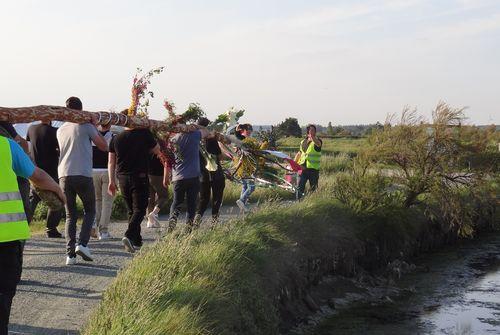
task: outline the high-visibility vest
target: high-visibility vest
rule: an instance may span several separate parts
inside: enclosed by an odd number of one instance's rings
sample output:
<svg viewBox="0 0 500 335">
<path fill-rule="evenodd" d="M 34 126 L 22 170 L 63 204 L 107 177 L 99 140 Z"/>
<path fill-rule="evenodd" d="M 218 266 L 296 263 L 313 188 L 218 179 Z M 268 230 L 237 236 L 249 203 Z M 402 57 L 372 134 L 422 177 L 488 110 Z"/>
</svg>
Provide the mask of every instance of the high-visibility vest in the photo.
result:
<svg viewBox="0 0 500 335">
<path fill-rule="evenodd" d="M 299 165 L 301 165 L 306 164 L 306 168 L 308 168 L 318 170 L 320 169 L 321 151 L 316 151 L 315 148 L 315 144 L 312 140 L 311 142 L 308 146 L 306 151 L 303 150 L 303 144 L 305 140 L 305 139 L 301 141 L 300 146 L 300 153 L 301 153 L 299 161 Z"/>
<path fill-rule="evenodd" d="M 7 242 L 19 240 L 27 240 L 30 236 L 30 232 L 21 196 L 19 189 L 16 175 L 12 168 L 12 155 L 9 140 L 0 135 L 0 172 L 1 176 L 0 181 L 0 242 Z"/>
</svg>

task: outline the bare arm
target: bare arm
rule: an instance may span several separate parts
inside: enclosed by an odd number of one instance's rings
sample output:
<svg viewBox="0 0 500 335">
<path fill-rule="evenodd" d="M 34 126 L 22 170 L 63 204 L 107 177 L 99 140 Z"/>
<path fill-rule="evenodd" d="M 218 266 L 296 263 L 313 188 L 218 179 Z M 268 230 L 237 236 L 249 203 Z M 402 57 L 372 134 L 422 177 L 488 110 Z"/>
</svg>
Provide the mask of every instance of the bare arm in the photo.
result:
<svg viewBox="0 0 500 335">
<path fill-rule="evenodd" d="M 295 163 L 296 162 L 299 162 L 301 156 L 301 152 L 299 152 L 301 151 L 297 152 L 294 158 Z"/>
<path fill-rule="evenodd" d="M 312 141 L 313 141 L 316 146 L 321 147 L 322 145 L 322 141 L 316 136 L 312 136 L 314 137 L 310 137 Z"/>
<path fill-rule="evenodd" d="M 33 174 L 29 179 L 34 184 L 41 189 L 54 192 L 65 204 L 66 202 L 66 198 L 62 190 L 56 182 L 43 170 L 37 167 L 36 167 Z"/>
<path fill-rule="evenodd" d="M 211 132 L 207 129 L 203 127 L 201 127 L 197 130 L 199 130 L 201 134 L 201 138 L 203 139 L 212 137 L 214 136 L 212 132 Z"/>
<path fill-rule="evenodd" d="M 96 136 L 92 137 L 92 141 L 96 146 L 99 150 L 107 152 L 108 151 L 109 151 L 108 145 L 106 141 L 103 136 L 99 133 Z"/>
<path fill-rule="evenodd" d="M 108 193 L 113 196 L 116 194 L 116 154 L 114 153 L 109 152 L 108 155 L 108 174 L 109 180 L 108 189 Z"/>
<path fill-rule="evenodd" d="M 157 143 L 156 146 L 151 149 L 150 152 L 151 153 L 155 154 L 156 156 L 160 157 L 161 153 L 160 147 Z"/>
</svg>

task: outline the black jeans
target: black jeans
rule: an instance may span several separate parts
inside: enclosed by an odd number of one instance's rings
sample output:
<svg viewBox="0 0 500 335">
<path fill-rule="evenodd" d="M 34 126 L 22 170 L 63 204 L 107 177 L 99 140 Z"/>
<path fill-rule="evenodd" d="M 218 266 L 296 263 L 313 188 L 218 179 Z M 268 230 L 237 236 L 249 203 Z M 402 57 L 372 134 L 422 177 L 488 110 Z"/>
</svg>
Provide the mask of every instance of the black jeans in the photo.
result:
<svg viewBox="0 0 500 335">
<path fill-rule="evenodd" d="M 16 289 L 21 277 L 22 267 L 22 251 L 23 249 L 21 241 L 15 241 L 9 242 L 0 243 L 0 335 L 8 335 L 8 326 L 12 301 L 13 298 L 16 292 Z"/>
<path fill-rule="evenodd" d="M 173 200 L 170 211 L 170 221 L 176 221 L 180 213 L 182 204 L 183 204 L 185 197 L 187 200 L 187 221 L 192 222 L 196 213 L 196 208 L 200 186 L 200 182 L 198 177 L 194 177 L 173 182 Z"/>
<path fill-rule="evenodd" d="M 319 170 L 311 169 L 304 169 L 299 177 L 297 193 L 297 199 L 298 199 L 302 198 L 305 192 L 305 189 L 307 181 L 309 181 L 310 187 L 311 192 L 316 190 L 317 186 L 318 186 L 319 174 Z"/>
<path fill-rule="evenodd" d="M 125 236 L 136 246 L 142 246 L 141 223 L 144 218 L 148 204 L 149 192 L 149 181 L 146 174 L 141 174 L 137 175 L 118 175 L 118 179 L 120 188 L 128 209 L 128 228 L 125 233 Z"/>
<path fill-rule="evenodd" d="M 57 231 L 57 227 L 62 219 L 63 214 L 63 210 L 54 211 L 49 208 L 47 213 L 46 230 L 48 232 L 52 232 Z M 30 217 L 30 221 L 32 220 L 36 209 L 41 199 L 32 187 L 29 198 L 30 198 L 30 211 L 28 216 Z"/>
<path fill-rule="evenodd" d="M 223 176 L 218 178 L 202 178 L 200 185 L 200 197 L 196 213 L 202 216 L 207 209 L 211 194 L 212 194 L 212 217 L 218 217 L 220 208 L 222 204 L 224 188 L 225 188 L 225 179 Z"/>
<path fill-rule="evenodd" d="M 84 212 L 83 222 L 81 228 L 78 240 L 78 244 L 86 247 L 89 241 L 91 229 L 94 221 L 96 212 L 95 205 L 95 192 L 92 178 L 84 176 L 69 176 L 65 177 L 61 177 L 59 183 L 67 198 L 67 202 L 65 206 L 66 212 L 66 223 L 65 232 L 67 247 L 67 254 L 73 257 L 75 253 L 77 222 L 78 215 L 77 210 L 76 196 L 78 196 L 82 201 Z"/>
</svg>

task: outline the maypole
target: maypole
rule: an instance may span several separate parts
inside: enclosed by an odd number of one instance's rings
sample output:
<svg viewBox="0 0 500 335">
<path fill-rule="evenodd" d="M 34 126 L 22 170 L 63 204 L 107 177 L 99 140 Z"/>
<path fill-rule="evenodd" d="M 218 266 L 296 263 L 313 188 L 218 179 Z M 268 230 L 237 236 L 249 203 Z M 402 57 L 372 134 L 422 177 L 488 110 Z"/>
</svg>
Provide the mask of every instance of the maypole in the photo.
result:
<svg viewBox="0 0 500 335">
<path fill-rule="evenodd" d="M 108 124 L 132 128 L 149 128 L 154 130 L 170 132 L 187 132 L 198 128 L 194 125 L 187 125 L 178 123 L 176 118 L 170 118 L 165 121 L 152 120 L 146 117 L 130 116 L 121 113 L 103 112 L 92 112 L 76 110 L 60 106 L 40 105 L 39 106 L 23 107 L 0 107 L 0 121 L 6 121 L 12 123 L 27 123 L 35 121 L 59 121 L 77 123 L 86 123 L 90 122 L 95 124 L 108 125 Z"/>
</svg>

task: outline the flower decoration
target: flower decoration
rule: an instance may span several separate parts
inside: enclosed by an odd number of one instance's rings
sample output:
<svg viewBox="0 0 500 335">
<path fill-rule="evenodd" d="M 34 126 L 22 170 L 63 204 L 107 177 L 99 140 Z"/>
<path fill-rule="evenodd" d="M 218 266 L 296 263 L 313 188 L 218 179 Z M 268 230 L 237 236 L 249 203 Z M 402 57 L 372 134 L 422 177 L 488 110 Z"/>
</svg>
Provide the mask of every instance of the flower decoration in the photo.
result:
<svg viewBox="0 0 500 335">
<path fill-rule="evenodd" d="M 148 90 L 148 86 L 151 82 L 151 78 L 156 74 L 159 74 L 163 71 L 164 67 L 158 67 L 160 68 L 153 69 L 146 73 L 142 75 L 142 69 L 137 68 L 137 72 L 133 80 L 132 91 L 131 104 L 128 110 L 128 116 L 135 116 L 148 117 L 149 98 L 154 98 L 154 93 Z"/>
</svg>

